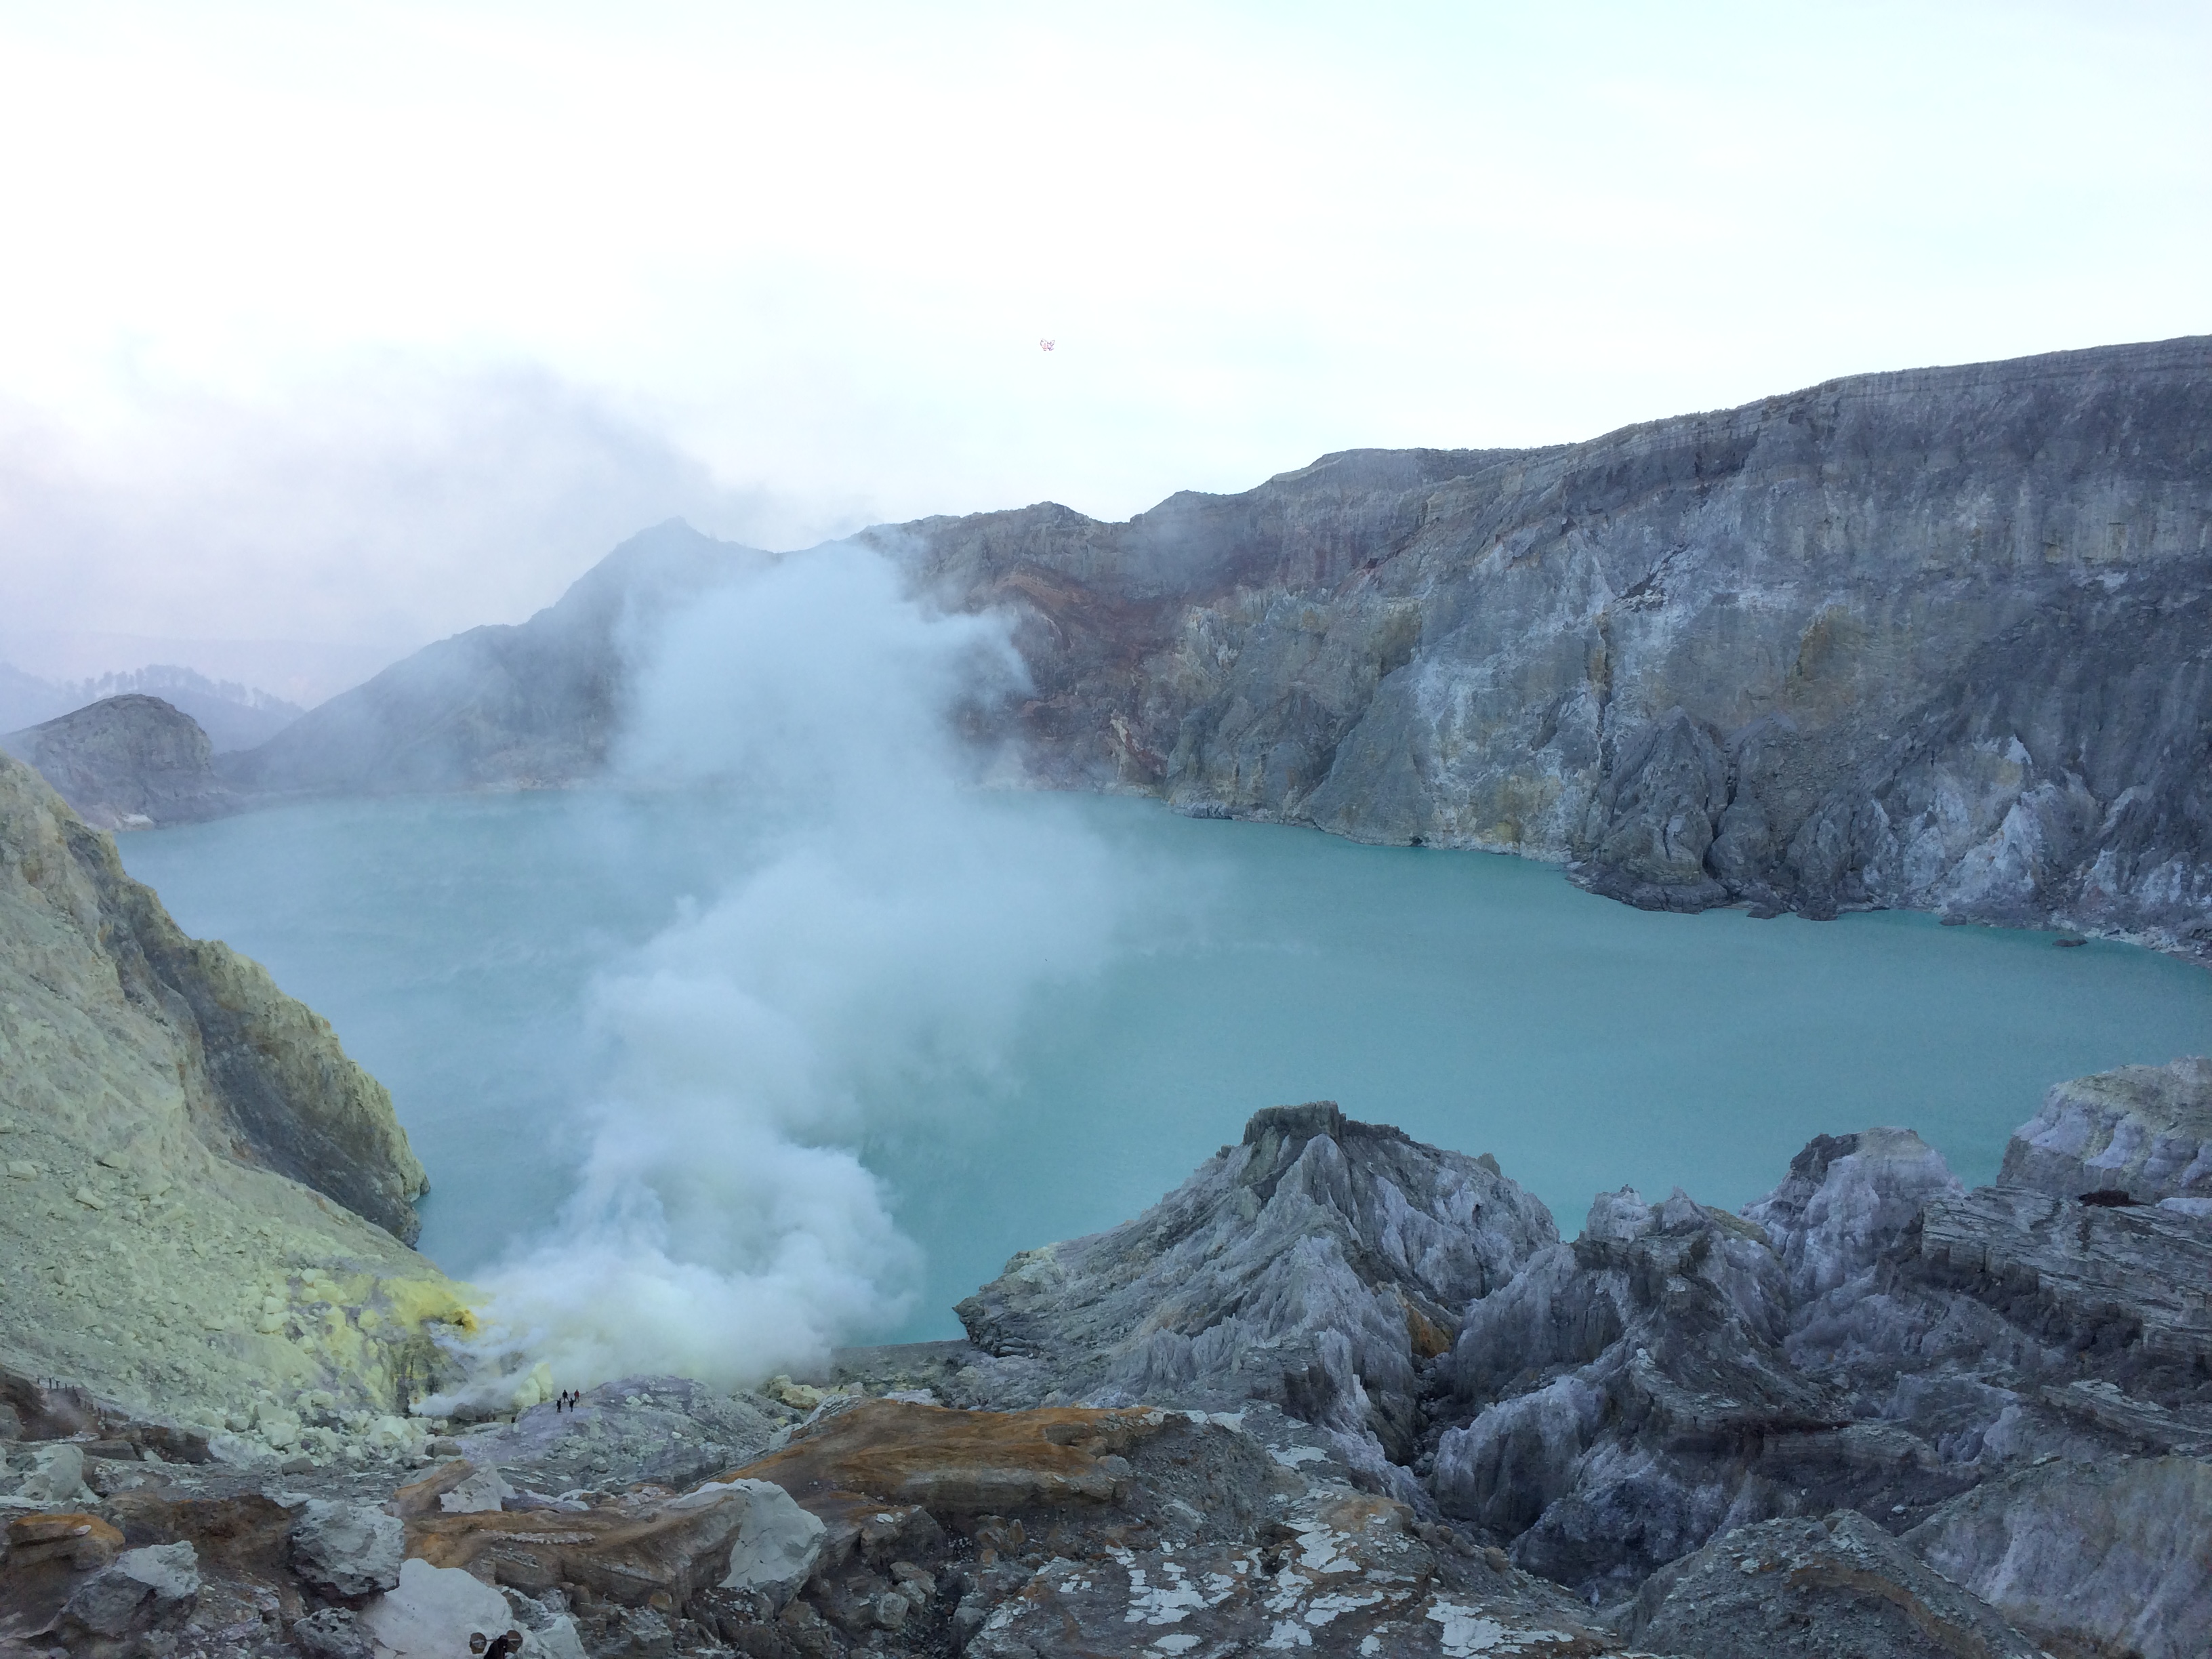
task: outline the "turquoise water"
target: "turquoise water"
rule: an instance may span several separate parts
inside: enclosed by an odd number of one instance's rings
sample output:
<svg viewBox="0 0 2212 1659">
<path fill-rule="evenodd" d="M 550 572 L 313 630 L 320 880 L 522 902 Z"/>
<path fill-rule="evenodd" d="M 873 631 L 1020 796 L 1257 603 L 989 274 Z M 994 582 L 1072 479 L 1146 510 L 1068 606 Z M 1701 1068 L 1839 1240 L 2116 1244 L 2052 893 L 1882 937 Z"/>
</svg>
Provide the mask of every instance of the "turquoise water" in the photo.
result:
<svg viewBox="0 0 2212 1659">
<path fill-rule="evenodd" d="M 1323 1097 L 1443 1146 L 1492 1153 L 1574 1232 L 1594 1191 L 1627 1184 L 1735 1206 L 1771 1188 L 1810 1136 L 1883 1123 L 1914 1127 L 1971 1182 L 1992 1176 L 2006 1136 L 2057 1079 L 2212 1048 L 2212 975 L 2128 946 L 2053 950 L 2051 934 L 1942 927 L 1921 915 L 1877 913 L 1826 923 L 1644 914 L 1577 891 L 1550 867 L 1489 855 L 1360 847 L 1307 831 L 1182 818 L 1147 801 L 1004 796 L 994 811 L 1076 814 L 1115 849 L 1140 940 L 1078 982 L 1039 990 L 996 1076 L 915 1082 L 940 1097 L 878 1112 L 862 1150 L 927 1260 L 919 1310 L 884 1340 L 957 1334 L 950 1307 L 1019 1249 L 1115 1224 L 1157 1200 L 1266 1104 Z M 574 1124 L 602 1064 L 585 1014 L 592 981 L 723 884 L 749 855 L 717 802 L 580 793 L 319 803 L 121 839 L 125 862 L 191 933 L 229 940 L 331 1020 L 351 1053 L 386 1083 L 433 1180 L 422 1247 L 464 1276 L 554 1215 L 581 1144 Z"/>
</svg>

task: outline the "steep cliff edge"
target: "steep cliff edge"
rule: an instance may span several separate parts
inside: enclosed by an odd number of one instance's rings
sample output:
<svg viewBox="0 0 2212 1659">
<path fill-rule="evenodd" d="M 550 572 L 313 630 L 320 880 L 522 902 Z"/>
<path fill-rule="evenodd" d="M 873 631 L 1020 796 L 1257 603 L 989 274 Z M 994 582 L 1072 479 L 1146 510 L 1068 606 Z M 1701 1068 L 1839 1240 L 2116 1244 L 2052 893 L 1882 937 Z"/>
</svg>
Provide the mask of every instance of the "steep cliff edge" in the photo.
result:
<svg viewBox="0 0 2212 1659">
<path fill-rule="evenodd" d="M 0 1208 L 11 1272 L 0 1310 L 0 1360 L 22 1372 L 65 1376 L 130 1403 L 173 1411 L 252 1399 L 270 1388 L 323 1388 L 388 1407 L 432 1369 L 422 1320 L 465 1317 L 455 1286 L 402 1243 L 418 1230 L 410 1202 L 427 1185 L 383 1089 L 345 1057 L 325 1022 L 277 990 L 264 970 L 217 943 L 185 938 L 149 890 L 125 876 L 111 840 L 85 825 L 29 768 L 0 757 Z"/>
<path fill-rule="evenodd" d="M 2091 927 L 2202 952 L 2212 923 L 2212 337 L 1850 378 L 1734 410 L 1646 423 L 1583 444 L 1523 452 L 1347 452 L 1231 498 L 1182 495 L 1123 525 L 1100 524 L 1054 505 L 867 532 L 951 605 L 1012 609 L 1036 690 L 1022 718 L 1038 778 L 1055 786 L 1152 791 L 1189 812 L 1304 823 L 1359 839 L 1488 848 L 1571 862 L 1587 885 L 1648 908 L 1694 908 L 1740 900 L 1821 917 L 1853 905 L 1908 906 L 1997 922 Z"/>
<path fill-rule="evenodd" d="M 237 811 L 241 802 L 213 771 L 211 741 L 194 720 L 160 697 L 132 693 L 104 699 L 0 739 L 0 748 L 30 763 L 49 781 L 89 825 L 111 830 L 204 820 Z"/>
</svg>

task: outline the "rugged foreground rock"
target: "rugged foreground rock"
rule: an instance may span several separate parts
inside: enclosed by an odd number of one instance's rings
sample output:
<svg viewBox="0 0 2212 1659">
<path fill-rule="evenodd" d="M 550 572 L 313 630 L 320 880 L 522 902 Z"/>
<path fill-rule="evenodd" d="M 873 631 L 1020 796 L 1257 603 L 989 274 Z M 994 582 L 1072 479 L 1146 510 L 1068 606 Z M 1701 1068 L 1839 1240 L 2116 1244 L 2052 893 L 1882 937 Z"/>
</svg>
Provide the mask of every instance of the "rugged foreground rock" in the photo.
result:
<svg viewBox="0 0 2212 1659">
<path fill-rule="evenodd" d="M 33 766 L 88 824 L 110 831 L 201 821 L 238 811 L 242 802 L 213 770 L 211 742 L 196 721 L 160 697 L 134 693 L 110 697 L 0 739 L 0 748 Z"/>
<path fill-rule="evenodd" d="M 1557 1233 L 1545 1207 L 1484 1160 L 1424 1147 L 1395 1129 L 1348 1121 L 1332 1103 L 1261 1111 L 1250 1121 L 1240 1146 L 1225 1147 L 1182 1188 L 1138 1219 L 1103 1235 L 1026 1253 L 957 1310 L 975 1345 L 1003 1361 L 1029 1361 L 1035 1389 L 1117 1404 L 1162 1399 L 1231 1409 L 1250 1398 L 1276 1400 L 1306 1421 L 1342 1433 L 1347 1455 L 1380 1471 L 1408 1457 L 1425 1376 L 1447 1346 L 1460 1310 L 1506 1282 Z M 1026 1391 L 1002 1364 L 994 1391 L 1002 1400 Z"/>
<path fill-rule="evenodd" d="M 383 1089 L 347 1058 L 325 1021 L 281 993 L 260 968 L 217 943 L 185 938 L 149 890 L 125 875 L 108 836 L 87 826 L 30 768 L 0 757 L 0 1363 L 25 1376 L 65 1378 L 121 1410 L 177 1415 L 212 1433 L 258 1433 L 265 1445 L 296 1445 L 302 1395 L 335 1408 L 393 1417 L 400 1437 L 421 1437 L 398 1416 L 443 1364 L 428 1333 L 465 1316 L 456 1286 L 404 1243 L 417 1229 L 411 1202 L 426 1184 Z"/>
<path fill-rule="evenodd" d="M 1496 1167 L 1349 1120 L 1328 1103 L 1269 1110 L 1154 1210 L 1113 1231 L 1026 1253 L 961 1308 L 971 1340 L 848 1352 L 831 1377 L 726 1395 L 677 1378 L 635 1378 L 409 1444 L 337 1413 L 303 1456 L 92 1410 L 16 1378 L 9 1548 L 0 1562 L 0 1653 L 452 1656 L 509 1632 L 529 1659 L 827 1658 L 861 1653 L 1033 1659 L 1308 1651 L 1343 1656 L 1658 1654 L 1726 1659 L 2201 1656 L 2212 1625 L 2212 1222 L 2077 1182 L 2081 1167 L 2166 1170 L 2212 1070 L 2191 1062 L 2069 1084 L 2014 1140 L 2000 1186 L 1968 1193 L 1909 1130 L 1822 1137 L 1743 1215 L 1625 1191 L 1600 1196 L 1573 1242 Z"/>
</svg>

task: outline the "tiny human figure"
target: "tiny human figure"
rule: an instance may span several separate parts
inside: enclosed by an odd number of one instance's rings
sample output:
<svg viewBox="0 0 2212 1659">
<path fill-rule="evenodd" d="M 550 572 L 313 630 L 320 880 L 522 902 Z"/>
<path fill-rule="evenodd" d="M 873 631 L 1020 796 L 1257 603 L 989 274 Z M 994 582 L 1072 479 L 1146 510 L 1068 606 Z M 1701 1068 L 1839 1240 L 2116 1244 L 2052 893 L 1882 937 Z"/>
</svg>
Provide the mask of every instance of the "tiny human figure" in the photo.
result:
<svg viewBox="0 0 2212 1659">
<path fill-rule="evenodd" d="M 523 1637 L 520 1629 L 510 1629 L 493 1641 L 485 1651 L 484 1659 L 507 1659 L 519 1651 L 523 1644 Z"/>
</svg>

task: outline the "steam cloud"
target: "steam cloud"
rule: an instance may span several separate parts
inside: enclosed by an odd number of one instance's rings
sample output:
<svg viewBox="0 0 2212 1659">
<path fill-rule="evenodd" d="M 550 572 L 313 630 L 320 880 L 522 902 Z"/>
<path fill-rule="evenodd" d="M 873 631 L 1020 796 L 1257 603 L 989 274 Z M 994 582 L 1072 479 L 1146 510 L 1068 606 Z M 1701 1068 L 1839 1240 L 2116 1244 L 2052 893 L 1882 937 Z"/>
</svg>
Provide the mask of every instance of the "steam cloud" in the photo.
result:
<svg viewBox="0 0 2212 1659">
<path fill-rule="evenodd" d="M 953 729 L 957 711 L 1021 690 L 1025 677 L 1000 619 L 933 614 L 906 597 L 888 559 L 843 544 L 769 563 L 668 623 L 641 682 L 624 764 L 633 784 L 720 791 L 745 854 L 742 872 L 598 985 L 596 1013 L 615 1055 L 611 1085 L 592 1109 L 590 1144 L 575 1192 L 553 1229 L 484 1279 L 501 1330 L 482 1352 L 499 1370 L 518 1356 L 546 1361 L 564 1386 L 653 1370 L 732 1382 L 818 1361 L 838 1339 L 893 1324 L 909 1310 L 919 1260 L 856 1150 L 871 1123 L 959 1082 L 988 1089 L 1036 988 L 1095 970 L 1115 945 L 1117 887 L 1106 848 L 1070 817 L 1020 811 L 974 787 L 977 761 Z"/>
</svg>

